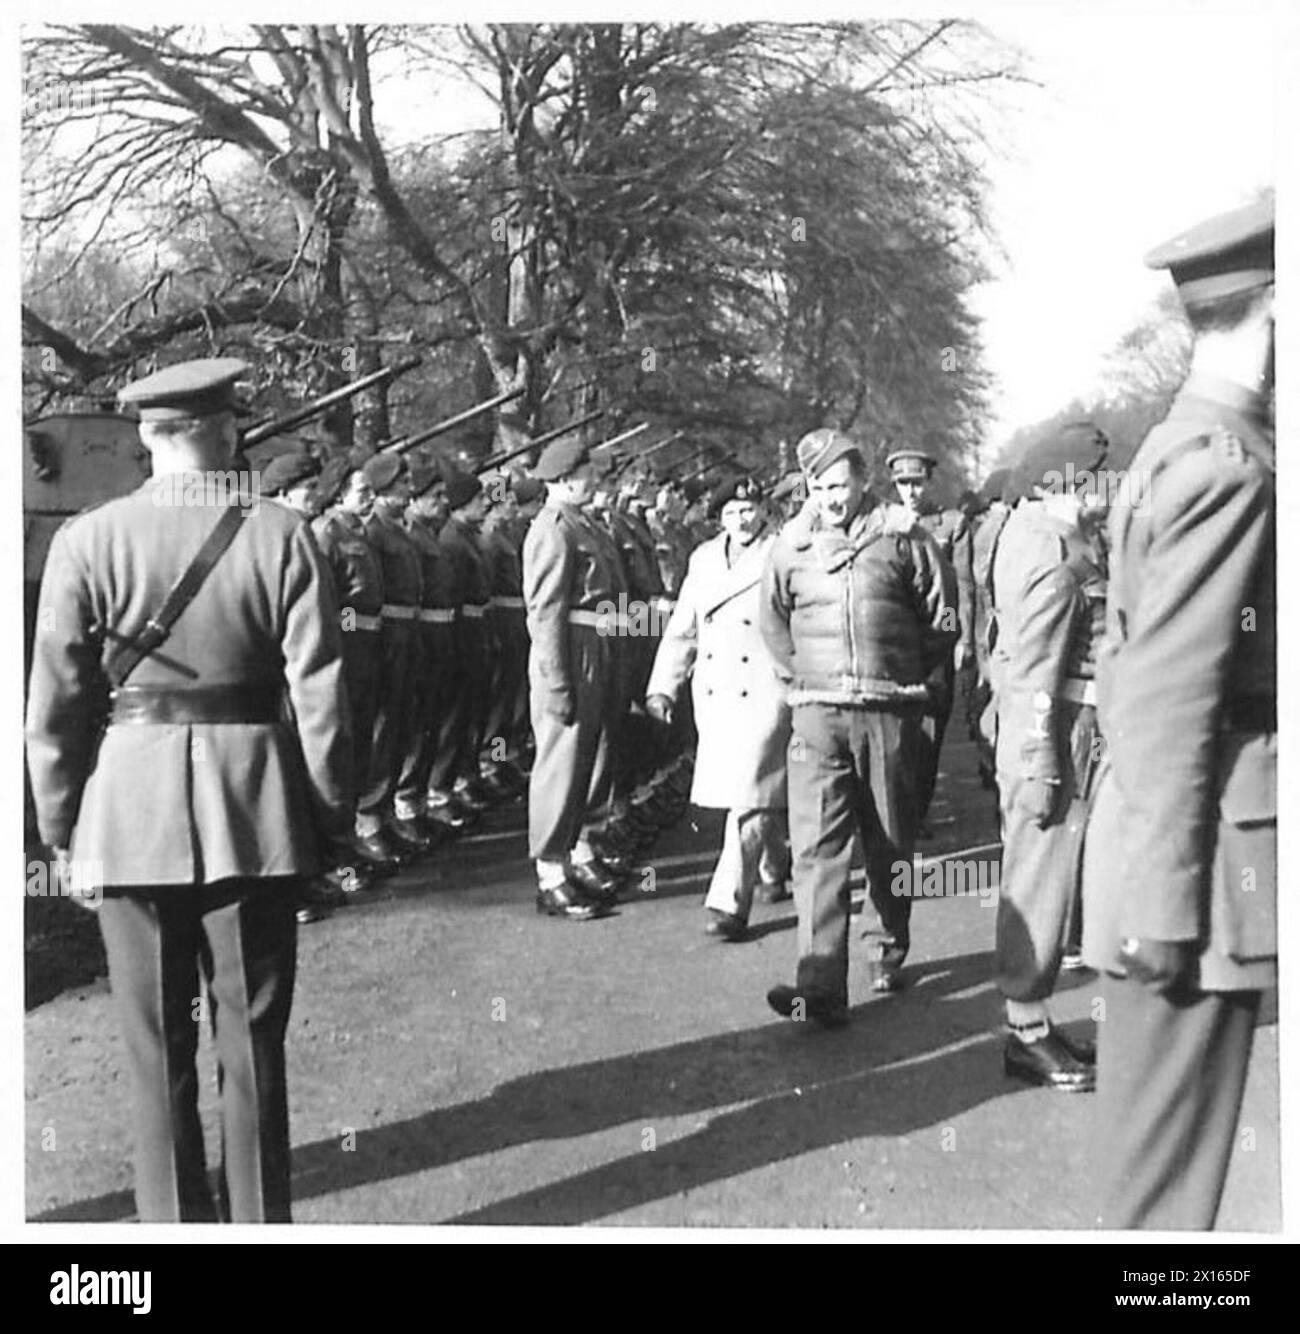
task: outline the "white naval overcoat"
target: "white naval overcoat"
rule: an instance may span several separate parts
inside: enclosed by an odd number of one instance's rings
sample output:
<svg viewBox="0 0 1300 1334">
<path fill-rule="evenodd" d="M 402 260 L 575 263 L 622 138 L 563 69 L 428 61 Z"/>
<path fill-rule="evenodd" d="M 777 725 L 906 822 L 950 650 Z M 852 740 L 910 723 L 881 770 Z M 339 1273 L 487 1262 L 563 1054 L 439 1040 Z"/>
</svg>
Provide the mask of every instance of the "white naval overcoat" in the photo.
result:
<svg viewBox="0 0 1300 1334">
<path fill-rule="evenodd" d="M 786 764 L 791 715 L 759 630 L 759 601 L 762 571 L 776 534 L 770 531 L 736 553 L 734 565 L 727 566 L 728 538 L 725 533 L 703 542 L 692 554 L 675 606 L 663 635 L 646 692 L 676 698 L 689 677 L 699 740 L 690 799 L 698 806 L 727 809 L 785 808 L 786 804 Z"/>
</svg>

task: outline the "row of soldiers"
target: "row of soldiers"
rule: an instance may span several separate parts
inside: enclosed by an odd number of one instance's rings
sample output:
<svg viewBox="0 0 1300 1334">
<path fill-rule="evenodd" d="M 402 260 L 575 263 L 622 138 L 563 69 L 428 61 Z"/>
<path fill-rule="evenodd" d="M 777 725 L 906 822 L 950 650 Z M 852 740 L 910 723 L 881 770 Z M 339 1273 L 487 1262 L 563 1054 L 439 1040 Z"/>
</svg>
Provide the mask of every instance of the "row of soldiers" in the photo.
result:
<svg viewBox="0 0 1300 1334">
<path fill-rule="evenodd" d="M 544 503 L 548 471 L 570 446 L 560 441 L 529 476 L 520 471 L 467 472 L 448 457 L 426 449 L 321 458 L 304 450 L 276 455 L 261 472 L 261 493 L 305 515 L 335 577 L 352 724 L 357 797 L 354 834 L 348 846 L 335 849 L 336 865 L 315 883 L 298 914 L 305 923 L 471 827 L 489 806 L 520 796 L 535 754 L 529 706 L 529 632 L 526 624 L 522 558 L 524 539 Z M 603 826 L 602 866 L 620 868 L 681 812 L 689 782 L 690 723 L 665 736 L 639 709 L 658 639 L 693 545 L 702 538 L 707 487 L 613 454 L 597 452 L 599 476 L 583 513 L 608 556 L 595 601 L 647 610 L 645 635 L 618 636 L 607 707 L 611 763 L 610 805 Z"/>
</svg>

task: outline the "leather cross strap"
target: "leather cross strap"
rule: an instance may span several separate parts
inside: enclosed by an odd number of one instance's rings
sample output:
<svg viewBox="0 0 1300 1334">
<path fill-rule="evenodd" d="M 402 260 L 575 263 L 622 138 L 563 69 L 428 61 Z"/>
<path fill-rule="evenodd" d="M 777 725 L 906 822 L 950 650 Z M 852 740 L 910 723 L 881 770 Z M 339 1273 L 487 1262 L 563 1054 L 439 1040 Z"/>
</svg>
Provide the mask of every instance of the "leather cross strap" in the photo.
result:
<svg viewBox="0 0 1300 1334">
<path fill-rule="evenodd" d="M 143 659 L 158 649 L 168 637 L 174 624 L 199 591 L 202 585 L 227 551 L 240 527 L 251 511 L 251 506 L 236 504 L 226 509 L 188 566 L 174 584 L 159 608 L 146 622 L 143 628 L 120 645 L 107 664 L 106 674 L 112 687 L 119 690 Z"/>
</svg>

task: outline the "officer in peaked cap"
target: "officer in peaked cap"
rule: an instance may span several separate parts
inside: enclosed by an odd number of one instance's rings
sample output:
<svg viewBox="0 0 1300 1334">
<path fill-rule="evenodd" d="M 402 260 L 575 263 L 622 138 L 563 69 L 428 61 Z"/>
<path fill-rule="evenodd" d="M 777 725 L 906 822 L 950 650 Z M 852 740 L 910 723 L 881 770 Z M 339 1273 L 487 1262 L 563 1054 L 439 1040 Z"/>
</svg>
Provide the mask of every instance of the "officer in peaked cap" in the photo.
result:
<svg viewBox="0 0 1300 1334">
<path fill-rule="evenodd" d="M 248 367 L 225 357 L 173 366 L 124 388 L 121 400 L 139 413 L 141 440 L 151 454 L 153 475 L 140 489 L 69 520 L 53 539 L 42 584 L 28 700 L 28 760 L 41 837 L 72 870 L 93 867 L 104 896 L 99 915 L 130 1071 L 138 1212 L 142 1221 L 288 1222 L 290 1218 L 290 1148 L 284 1042 L 292 1001 L 296 946 L 295 905 L 303 883 L 348 829 L 351 811 L 350 739 L 333 582 L 304 520 L 280 504 L 231 504 L 211 488 L 176 488 L 177 478 L 229 470 L 238 447 L 232 386 Z M 210 1194 L 198 1100 L 196 998 L 203 977 L 210 995 L 220 1086 L 222 1159 L 219 1201 Z M 177 602 L 172 592 L 188 571 L 190 595 Z M 93 724 L 107 701 L 102 731 Z"/>
<path fill-rule="evenodd" d="M 1099 1223 L 1106 1228 L 1206 1229 L 1214 1225 L 1230 1160 L 1262 992 L 1276 985 L 1276 467 L 1273 422 L 1273 201 L 1270 195 L 1201 224 L 1151 253 L 1147 264 L 1169 271 L 1193 329 L 1190 371 L 1165 420 L 1148 434 L 1128 470 L 1143 487 L 1112 505 L 1109 518 L 1111 568 L 1106 637 L 1097 668 L 1098 709 L 1108 760 L 1085 843 L 1084 954 L 1101 973 L 1107 1021 L 1099 1026 L 1097 1133 L 1092 1161 L 1099 1166 Z"/>
<path fill-rule="evenodd" d="M 957 672 L 975 663 L 974 632 L 975 619 L 970 526 L 964 514 L 955 508 L 943 509 L 931 502 L 926 491 L 938 462 L 933 453 L 917 448 L 901 448 L 890 453 L 885 462 L 907 518 L 930 536 L 952 571 L 957 591 L 960 633 L 953 659 L 940 664 L 931 678 L 931 700 L 921 729 L 921 748 L 918 758 L 918 837 L 930 836 L 926 818 L 935 788 L 942 745 L 954 703 Z"/>
</svg>

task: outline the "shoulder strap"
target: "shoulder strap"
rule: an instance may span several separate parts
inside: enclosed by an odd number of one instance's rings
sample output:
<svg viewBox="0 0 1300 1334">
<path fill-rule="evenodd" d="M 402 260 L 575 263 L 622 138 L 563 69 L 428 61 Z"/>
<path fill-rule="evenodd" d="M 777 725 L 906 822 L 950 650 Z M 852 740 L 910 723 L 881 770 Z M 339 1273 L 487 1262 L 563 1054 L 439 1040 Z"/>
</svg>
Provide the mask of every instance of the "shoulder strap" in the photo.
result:
<svg viewBox="0 0 1300 1334">
<path fill-rule="evenodd" d="M 110 658 L 106 671 L 111 687 L 119 689 L 143 659 L 157 649 L 167 639 L 175 622 L 197 594 L 202 585 L 228 549 L 251 508 L 244 505 L 232 505 L 225 510 L 191 562 L 174 584 L 159 608 L 140 631 L 126 639 Z"/>
</svg>

